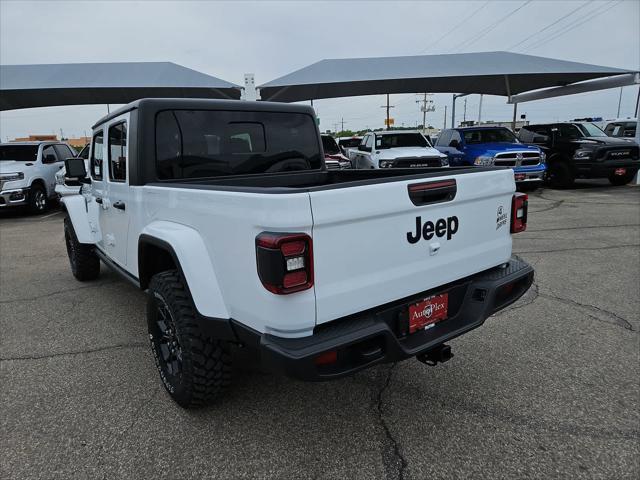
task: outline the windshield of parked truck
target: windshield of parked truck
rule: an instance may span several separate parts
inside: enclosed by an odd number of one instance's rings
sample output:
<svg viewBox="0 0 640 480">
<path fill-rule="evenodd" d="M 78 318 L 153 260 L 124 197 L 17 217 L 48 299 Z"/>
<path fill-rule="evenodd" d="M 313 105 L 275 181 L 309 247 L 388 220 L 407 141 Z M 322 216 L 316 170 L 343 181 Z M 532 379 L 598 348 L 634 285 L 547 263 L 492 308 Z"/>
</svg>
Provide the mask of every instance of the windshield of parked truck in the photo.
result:
<svg viewBox="0 0 640 480">
<path fill-rule="evenodd" d="M 494 129 L 489 129 L 467 130 L 462 131 L 465 144 L 499 143 L 518 143 L 518 141 L 514 134 L 509 130 L 505 128 L 498 128 Z"/>
<path fill-rule="evenodd" d="M 9 161 L 34 162 L 37 160 L 38 146 L 36 145 L 0 145 L 0 161 Z"/>
<path fill-rule="evenodd" d="M 322 159 L 315 121 L 310 115 L 299 113 L 289 113 L 233 111 L 181 110 L 168 110 L 158 113 L 156 120 L 156 150 L 157 172 L 159 179 L 178 179 L 282 172 L 287 171 L 321 169 Z"/>
<path fill-rule="evenodd" d="M 607 136 L 605 132 L 592 123 L 583 123 L 575 125 L 583 132 L 584 136 L 590 137 L 594 137 Z"/>
<path fill-rule="evenodd" d="M 338 141 L 339 145 L 345 148 L 357 148 L 361 141 L 361 137 L 354 137 L 350 138 L 340 138 Z"/>
<path fill-rule="evenodd" d="M 324 153 L 330 155 L 335 155 L 341 153 L 341 151 L 335 139 L 329 135 L 321 135 Z"/>
<path fill-rule="evenodd" d="M 406 147 L 431 147 L 424 136 L 419 133 L 399 133 L 397 134 L 392 134 L 376 135 L 376 148 L 379 149 Z"/>
</svg>

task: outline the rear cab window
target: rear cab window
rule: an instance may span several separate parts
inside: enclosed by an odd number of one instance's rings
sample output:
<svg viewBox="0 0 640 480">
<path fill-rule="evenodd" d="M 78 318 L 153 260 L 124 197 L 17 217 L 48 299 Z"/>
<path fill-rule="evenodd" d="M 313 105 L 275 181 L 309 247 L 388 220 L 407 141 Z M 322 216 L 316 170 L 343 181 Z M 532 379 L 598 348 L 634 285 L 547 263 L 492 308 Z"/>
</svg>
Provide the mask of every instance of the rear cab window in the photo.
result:
<svg viewBox="0 0 640 480">
<path fill-rule="evenodd" d="M 125 121 L 110 126 L 108 130 L 109 146 L 109 180 L 117 182 L 123 182 L 126 180 L 127 164 L 127 129 Z"/>
<path fill-rule="evenodd" d="M 162 180 L 215 177 L 220 176 L 256 174 L 301 170 L 320 170 L 322 166 L 322 157 L 314 119 L 306 114 L 268 112 L 189 110 L 165 110 L 156 114 L 156 170 L 158 179 Z"/>
</svg>

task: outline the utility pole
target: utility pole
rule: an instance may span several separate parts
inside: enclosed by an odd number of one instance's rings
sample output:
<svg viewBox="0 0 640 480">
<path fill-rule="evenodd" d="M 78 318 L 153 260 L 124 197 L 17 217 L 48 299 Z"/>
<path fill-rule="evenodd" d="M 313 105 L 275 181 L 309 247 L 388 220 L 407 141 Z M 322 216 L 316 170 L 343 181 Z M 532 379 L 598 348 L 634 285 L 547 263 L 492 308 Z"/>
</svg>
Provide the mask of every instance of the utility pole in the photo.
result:
<svg viewBox="0 0 640 480">
<path fill-rule="evenodd" d="M 417 100 L 415 103 L 422 104 L 420 108 L 423 114 L 423 134 L 426 130 L 426 113 L 435 111 L 435 108 L 433 100 L 431 98 L 427 99 L 427 96 L 431 97 L 434 95 L 425 93 L 424 92 L 424 96 L 422 100 Z"/>
<path fill-rule="evenodd" d="M 478 115 L 478 124 L 481 124 L 482 110 L 483 94 L 480 94 L 479 108 Z"/>
<path fill-rule="evenodd" d="M 390 108 L 394 108 L 394 106 L 389 103 L 390 101 L 389 94 L 386 94 L 386 106 L 381 106 L 381 108 L 386 108 L 386 130 L 390 130 Z"/>
<path fill-rule="evenodd" d="M 341 121 L 341 132 L 344 132 L 344 119 L 342 116 Z"/>
<path fill-rule="evenodd" d="M 444 110 L 444 116 L 443 129 L 446 129 L 447 115 L 447 105 L 445 105 Z"/>
</svg>

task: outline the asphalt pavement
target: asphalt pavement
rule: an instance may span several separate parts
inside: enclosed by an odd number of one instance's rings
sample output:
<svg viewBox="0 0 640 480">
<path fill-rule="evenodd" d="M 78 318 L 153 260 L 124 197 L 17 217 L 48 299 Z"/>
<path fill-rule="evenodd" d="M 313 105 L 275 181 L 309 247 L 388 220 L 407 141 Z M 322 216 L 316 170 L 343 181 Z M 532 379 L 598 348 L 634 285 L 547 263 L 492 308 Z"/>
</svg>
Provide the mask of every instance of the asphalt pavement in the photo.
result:
<svg viewBox="0 0 640 480">
<path fill-rule="evenodd" d="M 172 402 L 161 385 L 147 342 L 143 294 L 104 267 L 98 281 L 79 284 L 70 273 L 62 231 L 62 212 L 54 211 L 36 217 L 0 212 L 0 479 L 102 478 L 221 478 L 451 479 L 464 478 L 579 478 L 636 479 L 640 477 L 640 341 L 640 186 L 614 187 L 594 180 L 568 190 L 542 189 L 531 194 L 528 232 L 515 236 L 514 251 L 536 267 L 536 284 L 518 303 L 488 320 L 484 326 L 451 342 L 455 358 L 433 369 L 413 360 L 371 369 L 346 379 L 328 383 L 304 383 L 264 372 L 244 362 L 235 374 L 234 383 L 225 400 L 205 409 L 185 411 Z"/>
</svg>

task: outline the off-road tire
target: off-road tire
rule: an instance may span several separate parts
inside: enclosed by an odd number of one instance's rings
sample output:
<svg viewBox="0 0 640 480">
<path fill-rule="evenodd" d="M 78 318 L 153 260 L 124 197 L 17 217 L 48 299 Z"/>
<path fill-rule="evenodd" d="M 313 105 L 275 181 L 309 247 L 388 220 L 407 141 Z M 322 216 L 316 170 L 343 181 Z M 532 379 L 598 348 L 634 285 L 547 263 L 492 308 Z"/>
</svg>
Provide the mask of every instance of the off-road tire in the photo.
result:
<svg viewBox="0 0 640 480">
<path fill-rule="evenodd" d="M 575 178 L 568 165 L 562 162 L 553 162 L 548 166 L 547 182 L 550 186 L 558 188 L 568 188 L 574 185 Z"/>
<path fill-rule="evenodd" d="M 611 174 L 608 178 L 610 183 L 615 186 L 622 186 L 627 184 L 631 182 L 635 176 L 635 172 L 631 173 L 627 173 L 624 175 L 617 175 Z"/>
<path fill-rule="evenodd" d="M 99 275 L 100 271 L 100 261 L 94 250 L 93 245 L 79 243 L 70 219 L 67 215 L 64 219 L 64 229 L 65 241 L 68 255 L 72 272 L 75 278 L 80 281 L 88 281 L 96 279 Z"/>
<path fill-rule="evenodd" d="M 187 287 L 180 273 L 174 269 L 155 274 L 150 281 L 148 292 L 147 311 L 148 329 L 152 352 L 164 387 L 173 399 L 182 407 L 189 408 L 207 405 L 219 398 L 230 384 L 232 375 L 231 360 L 228 343 L 203 334 L 197 324 L 195 307 Z"/>
<path fill-rule="evenodd" d="M 43 213 L 47 210 L 48 206 L 48 200 L 46 191 L 41 185 L 36 183 L 29 188 L 28 199 L 28 206 L 30 214 L 39 214 Z"/>
</svg>

